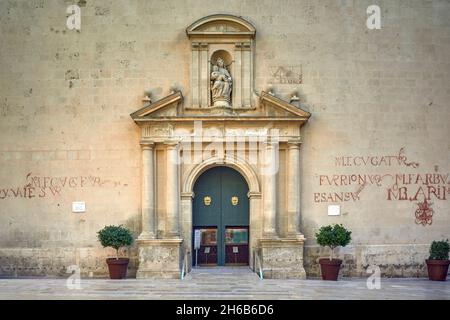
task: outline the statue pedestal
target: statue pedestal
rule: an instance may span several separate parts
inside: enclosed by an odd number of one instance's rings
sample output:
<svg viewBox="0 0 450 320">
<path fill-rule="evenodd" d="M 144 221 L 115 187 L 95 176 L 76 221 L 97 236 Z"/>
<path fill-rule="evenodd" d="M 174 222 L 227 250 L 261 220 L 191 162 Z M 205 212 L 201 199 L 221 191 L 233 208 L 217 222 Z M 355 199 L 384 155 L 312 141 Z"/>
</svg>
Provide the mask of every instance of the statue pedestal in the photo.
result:
<svg viewBox="0 0 450 320">
<path fill-rule="evenodd" d="M 225 100 L 217 100 L 214 102 L 213 107 L 220 107 L 227 108 L 231 108 L 231 107 L 228 101 L 224 99 Z"/>
<path fill-rule="evenodd" d="M 261 252 L 261 261 L 264 278 L 275 279 L 305 279 L 306 275 L 303 264 L 303 259 L 304 237 L 300 236 L 297 238 L 288 238 L 278 239 L 274 238 L 266 239 L 260 239 L 259 244 Z"/>
<path fill-rule="evenodd" d="M 139 240 L 138 238 L 139 265 L 136 276 L 137 279 L 152 278 L 180 278 L 181 266 L 181 249 L 182 239 L 147 239 Z"/>
</svg>

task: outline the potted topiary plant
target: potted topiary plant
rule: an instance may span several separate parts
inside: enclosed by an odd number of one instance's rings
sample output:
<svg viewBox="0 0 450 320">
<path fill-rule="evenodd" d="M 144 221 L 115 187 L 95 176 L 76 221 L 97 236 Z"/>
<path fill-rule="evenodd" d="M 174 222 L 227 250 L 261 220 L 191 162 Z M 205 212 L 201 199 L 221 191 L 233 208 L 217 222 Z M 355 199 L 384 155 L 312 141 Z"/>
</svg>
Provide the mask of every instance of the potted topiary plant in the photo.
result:
<svg viewBox="0 0 450 320">
<path fill-rule="evenodd" d="M 129 261 L 129 258 L 119 258 L 119 251 L 122 247 L 129 246 L 133 243 L 133 238 L 132 234 L 130 230 L 122 226 L 116 226 L 112 225 L 110 226 L 106 226 L 98 232 L 98 239 L 103 247 L 113 247 L 116 251 L 116 258 L 107 258 L 106 261 L 107 262 L 110 276 L 111 279 L 121 279 L 125 278 Z"/>
<path fill-rule="evenodd" d="M 446 279 L 450 262 L 449 257 L 450 246 L 448 240 L 437 241 L 433 241 L 430 247 L 429 253 L 429 257 L 426 261 L 429 279 L 435 281 L 446 281 Z"/>
<path fill-rule="evenodd" d="M 315 235 L 318 244 L 322 246 L 326 246 L 330 248 L 330 258 L 324 258 L 318 259 L 321 267 L 322 280 L 331 280 L 336 281 L 338 277 L 340 267 L 342 263 L 341 259 L 333 259 L 333 252 L 335 248 L 340 246 L 345 247 L 351 240 L 351 231 L 349 231 L 342 226 L 342 224 L 333 224 L 335 225 L 322 226 L 319 230 Z"/>
</svg>

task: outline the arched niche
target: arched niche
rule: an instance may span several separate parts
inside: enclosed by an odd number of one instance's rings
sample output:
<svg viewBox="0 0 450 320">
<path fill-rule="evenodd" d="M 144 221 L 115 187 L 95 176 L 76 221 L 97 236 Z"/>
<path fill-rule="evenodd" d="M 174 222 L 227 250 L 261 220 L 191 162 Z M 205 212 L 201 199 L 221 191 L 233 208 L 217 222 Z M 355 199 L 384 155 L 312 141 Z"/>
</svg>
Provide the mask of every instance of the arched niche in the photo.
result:
<svg viewBox="0 0 450 320">
<path fill-rule="evenodd" d="M 225 66 L 231 74 L 232 73 L 230 69 L 231 66 L 233 62 L 233 58 L 231 54 L 228 51 L 224 50 L 217 50 L 213 52 L 212 53 L 210 59 L 211 65 L 215 65 L 217 62 L 217 60 L 219 57 L 223 59 L 225 63 Z"/>
<path fill-rule="evenodd" d="M 233 64 L 233 57 L 228 51 L 220 49 L 213 52 L 210 58 L 210 86 L 210 95 L 211 99 L 210 104 L 213 107 L 231 108 L 233 104 L 233 81 L 235 77 L 231 69 L 233 69 L 232 62 Z M 222 66 L 219 68 L 219 60 Z"/>
</svg>

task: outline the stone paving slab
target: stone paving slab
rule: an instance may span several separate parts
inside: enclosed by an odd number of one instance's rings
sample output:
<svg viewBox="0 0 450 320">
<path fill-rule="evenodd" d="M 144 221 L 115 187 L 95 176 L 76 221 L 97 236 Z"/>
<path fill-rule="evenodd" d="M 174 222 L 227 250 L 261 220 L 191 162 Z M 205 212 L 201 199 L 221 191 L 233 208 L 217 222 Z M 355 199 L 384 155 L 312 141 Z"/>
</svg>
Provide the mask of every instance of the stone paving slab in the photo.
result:
<svg viewBox="0 0 450 320">
<path fill-rule="evenodd" d="M 303 299 L 307 300 L 316 299 L 356 299 L 405 299 L 409 300 L 426 299 L 441 299 L 450 300 L 450 281 L 442 282 L 434 282 L 424 278 L 404 279 L 381 278 L 381 289 L 368 290 L 365 278 L 353 279 L 341 279 L 336 282 L 311 279 L 305 280 L 291 280 L 259 279 L 257 275 L 247 268 L 202 268 L 195 269 L 182 280 L 175 279 L 155 280 L 143 280 L 129 279 L 121 280 L 99 279 L 81 279 L 81 289 L 69 289 L 66 284 L 67 279 L 28 278 L 0 279 L 0 299 L 5 300 L 17 299 L 34 300 L 49 299 L 53 300 L 66 299 L 164 299 L 177 300 L 190 299 L 194 300 L 217 299 L 221 300 L 250 299 L 272 300 L 283 299 Z"/>
</svg>

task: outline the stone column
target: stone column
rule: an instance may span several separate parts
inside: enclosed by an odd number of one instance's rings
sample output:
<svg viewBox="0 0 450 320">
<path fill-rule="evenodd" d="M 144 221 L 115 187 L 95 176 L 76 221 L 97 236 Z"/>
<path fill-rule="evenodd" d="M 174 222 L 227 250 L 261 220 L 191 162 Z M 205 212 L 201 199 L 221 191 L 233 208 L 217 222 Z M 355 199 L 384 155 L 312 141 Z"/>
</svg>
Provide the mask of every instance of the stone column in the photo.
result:
<svg viewBox="0 0 450 320">
<path fill-rule="evenodd" d="M 141 194 L 142 220 L 142 231 L 138 239 L 155 239 L 155 211 L 154 166 L 154 143 L 141 143 L 142 151 L 142 185 L 141 189 L 142 195 Z"/>
<path fill-rule="evenodd" d="M 179 227 L 179 194 L 179 185 L 178 166 L 179 162 L 178 155 L 178 143 L 174 142 L 167 142 L 166 145 L 166 195 L 167 217 L 166 215 L 167 226 L 166 235 L 170 238 L 179 238 L 180 234 Z"/>
<path fill-rule="evenodd" d="M 288 147 L 288 165 L 287 186 L 288 190 L 287 195 L 288 229 L 288 237 L 295 237 L 300 234 L 299 230 L 300 208 L 300 176 L 300 141 L 294 140 L 296 141 L 289 141 L 287 145 Z"/>
<path fill-rule="evenodd" d="M 267 143 L 265 150 L 265 158 L 266 164 L 264 168 L 264 193 L 263 197 L 264 209 L 264 236 L 270 238 L 277 237 L 276 225 L 277 197 L 277 189 L 276 191 L 278 168 L 278 159 L 277 155 L 278 149 L 278 145 L 274 143 Z"/>
</svg>

